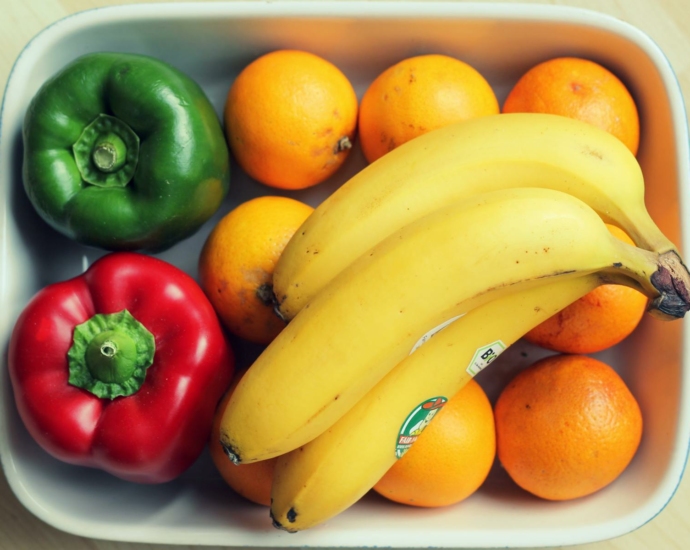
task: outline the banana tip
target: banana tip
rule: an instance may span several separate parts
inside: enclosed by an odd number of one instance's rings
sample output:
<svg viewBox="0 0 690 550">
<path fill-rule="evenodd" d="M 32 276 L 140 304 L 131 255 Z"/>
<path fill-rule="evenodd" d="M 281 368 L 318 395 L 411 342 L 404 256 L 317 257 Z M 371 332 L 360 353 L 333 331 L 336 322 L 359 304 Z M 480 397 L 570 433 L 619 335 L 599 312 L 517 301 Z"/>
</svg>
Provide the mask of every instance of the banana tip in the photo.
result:
<svg viewBox="0 0 690 550">
<path fill-rule="evenodd" d="M 220 443 L 222 448 L 226 455 L 231 461 L 233 464 L 238 465 L 242 463 L 239 453 L 229 444 L 221 440 Z"/>
<path fill-rule="evenodd" d="M 291 529 L 280 522 L 273 513 L 274 512 L 270 511 L 270 516 L 272 521 L 273 527 L 291 533 L 296 533 L 298 530 Z M 290 508 L 286 515 L 288 522 L 294 523 L 297 517 L 297 514 L 294 508 Z"/>
<path fill-rule="evenodd" d="M 279 319 L 285 323 L 288 323 L 290 319 L 285 315 L 283 313 L 280 308 L 280 304 L 277 301 L 274 303 L 273 310 L 275 314 Z"/>
</svg>

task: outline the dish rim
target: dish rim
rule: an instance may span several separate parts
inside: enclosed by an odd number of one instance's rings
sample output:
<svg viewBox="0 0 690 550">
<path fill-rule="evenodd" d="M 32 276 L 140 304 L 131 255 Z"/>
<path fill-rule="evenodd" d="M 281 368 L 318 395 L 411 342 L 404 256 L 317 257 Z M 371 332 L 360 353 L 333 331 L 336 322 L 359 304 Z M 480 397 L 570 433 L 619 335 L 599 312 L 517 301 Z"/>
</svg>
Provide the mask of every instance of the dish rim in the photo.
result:
<svg viewBox="0 0 690 550">
<path fill-rule="evenodd" d="M 686 112 L 679 83 L 669 61 L 654 41 L 645 33 L 628 23 L 610 15 L 579 7 L 533 4 L 422 2 L 339 2 L 330 0 L 325 2 L 290 1 L 278 2 L 269 1 L 153 3 L 99 7 L 67 15 L 46 27 L 32 38 L 20 52 L 12 67 L 7 80 L 0 109 L 0 165 L 9 153 L 2 144 L 10 138 L 3 123 L 6 107 L 14 103 L 13 97 L 39 55 L 74 31 L 96 24 L 137 20 L 230 18 L 323 17 L 391 18 L 391 10 L 395 10 L 395 18 L 426 18 L 489 19 L 520 22 L 549 22 L 588 26 L 612 33 L 638 46 L 650 59 L 659 72 L 667 93 L 673 125 L 680 212 L 687 211 L 690 155 Z M 690 402 L 680 400 L 676 442 L 685 442 L 685 449 L 675 449 L 661 483 L 655 492 L 651 503 L 620 520 L 608 523 L 596 536 L 580 533 L 580 537 L 573 537 L 573 529 L 567 529 L 551 538 L 540 541 L 540 545 L 576 544 L 608 539 L 630 532 L 653 520 L 673 498 L 681 481 L 690 450 Z M 104 533 L 100 526 L 94 527 L 93 522 L 67 517 L 61 521 L 39 506 L 17 477 L 6 431 L 0 429 L 0 463 L 14 495 L 31 513 L 46 523 L 65 532 L 96 539 L 151 543 L 179 543 L 179 533 L 174 532 L 162 537 L 145 529 L 131 529 L 126 538 L 119 538 L 116 533 Z M 0 240 L 0 258 L 8 257 L 7 202 L 2 200 L 0 211 L 0 226 L 3 236 Z M 7 291 L 4 270 L 0 274 L 0 299 L 4 300 Z M 689 396 L 690 386 L 686 376 L 681 376 L 681 396 Z M 687 223 L 681 222 L 681 240 L 687 243 L 690 230 Z M 688 323 L 683 324 L 683 343 L 690 341 Z M 4 193 L 7 176 L 0 172 L 0 191 Z M 0 407 L 0 425 L 6 425 L 9 420 Z M 0 392 L 4 392 L 7 376 L 0 378 Z M 685 345 L 683 345 L 682 372 L 686 371 Z M 303 546 L 298 539 L 292 544 L 280 544 L 281 547 Z M 219 542 L 211 540 L 186 543 L 215 544 Z M 523 541 L 517 547 L 535 544 L 531 541 Z"/>
</svg>

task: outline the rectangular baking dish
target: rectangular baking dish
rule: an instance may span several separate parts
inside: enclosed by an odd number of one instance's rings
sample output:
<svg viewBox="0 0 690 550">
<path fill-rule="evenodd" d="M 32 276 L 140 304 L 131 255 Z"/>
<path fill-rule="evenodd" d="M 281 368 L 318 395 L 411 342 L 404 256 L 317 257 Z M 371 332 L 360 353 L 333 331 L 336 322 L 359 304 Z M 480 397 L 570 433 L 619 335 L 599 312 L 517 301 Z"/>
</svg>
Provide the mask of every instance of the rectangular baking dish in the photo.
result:
<svg viewBox="0 0 690 550">
<path fill-rule="evenodd" d="M 206 452 L 181 478 L 161 486 L 143 486 L 124 482 L 97 471 L 62 464 L 44 453 L 30 438 L 16 413 L 6 368 L 7 345 L 15 319 L 32 295 L 45 285 L 76 275 L 104 252 L 75 245 L 47 228 L 33 211 L 21 187 L 21 126 L 26 107 L 39 86 L 64 64 L 87 52 L 108 50 L 144 53 L 166 60 L 199 81 L 221 115 L 228 88 L 242 67 L 260 54 L 279 48 L 302 48 L 329 59 L 346 73 L 360 96 L 379 71 L 406 57 L 423 53 L 445 53 L 474 65 L 490 82 L 501 102 L 518 77 L 537 62 L 560 55 L 576 55 L 596 60 L 614 71 L 632 91 L 641 113 L 642 137 L 638 157 L 647 181 L 647 207 L 662 230 L 680 245 L 688 239 L 689 162 L 687 120 L 680 89 L 668 60 L 648 36 L 620 20 L 590 11 L 549 5 L 412 2 L 221 2 L 217 3 L 145 4 L 97 9 L 72 15 L 45 29 L 26 46 L 12 70 L 3 99 L 0 138 L 0 338 L 2 370 L 0 374 L 0 455 L 4 472 L 18 500 L 36 516 L 59 529 L 85 537 L 154 543 L 275 547 L 533 547 L 585 543 L 623 535 L 653 519 L 671 499 L 681 479 L 688 452 L 690 403 L 686 350 L 688 335 L 686 322 L 665 323 L 647 318 L 628 341 L 599 356 L 618 370 L 640 402 L 646 424 L 642 444 L 631 466 L 611 486 L 589 497 L 563 503 L 543 502 L 517 489 L 497 465 L 483 487 L 466 501 L 443 509 L 417 509 L 392 504 L 373 494 L 319 528 L 293 535 L 272 528 L 266 509 L 240 499 L 222 482 Z M 199 250 L 213 225 L 236 204 L 269 191 L 234 168 L 231 193 L 219 212 L 194 236 L 158 256 L 195 275 Z M 539 352 L 519 343 L 477 378 L 493 399 L 507 377 L 538 357 Z M 357 148 L 336 176 L 317 187 L 290 195 L 315 205 L 365 165 Z M 249 361 L 255 350 L 239 350 L 240 361 Z"/>
</svg>

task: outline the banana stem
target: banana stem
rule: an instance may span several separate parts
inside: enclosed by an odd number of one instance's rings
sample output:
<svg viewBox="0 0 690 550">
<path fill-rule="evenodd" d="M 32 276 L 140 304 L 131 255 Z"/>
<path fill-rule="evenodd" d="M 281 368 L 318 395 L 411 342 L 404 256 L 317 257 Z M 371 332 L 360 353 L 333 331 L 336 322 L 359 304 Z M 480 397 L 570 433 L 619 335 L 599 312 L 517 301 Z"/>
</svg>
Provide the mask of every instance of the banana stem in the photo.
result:
<svg viewBox="0 0 690 550">
<path fill-rule="evenodd" d="M 606 275 L 607 282 L 622 284 L 636 287 L 650 298 L 648 312 L 659 319 L 666 320 L 672 320 L 683 318 L 690 309 L 690 273 L 677 252 L 673 250 L 659 254 L 634 247 L 621 242 L 632 255 L 637 261 L 615 263 Z M 637 284 L 631 284 L 634 280 Z"/>
<path fill-rule="evenodd" d="M 659 292 L 659 296 L 650 303 L 650 312 L 655 313 L 658 317 L 669 320 L 682 318 L 690 308 L 690 274 L 679 255 L 673 251 L 659 255 L 659 268 L 650 278 L 652 284 Z"/>
<path fill-rule="evenodd" d="M 645 207 L 644 202 L 633 207 L 617 212 L 615 217 L 610 219 L 606 213 L 598 212 L 605 222 L 616 226 L 626 232 L 632 239 L 637 247 L 660 255 L 672 251 L 678 253 L 676 245 L 669 239 L 665 235 L 656 224 Z"/>
</svg>

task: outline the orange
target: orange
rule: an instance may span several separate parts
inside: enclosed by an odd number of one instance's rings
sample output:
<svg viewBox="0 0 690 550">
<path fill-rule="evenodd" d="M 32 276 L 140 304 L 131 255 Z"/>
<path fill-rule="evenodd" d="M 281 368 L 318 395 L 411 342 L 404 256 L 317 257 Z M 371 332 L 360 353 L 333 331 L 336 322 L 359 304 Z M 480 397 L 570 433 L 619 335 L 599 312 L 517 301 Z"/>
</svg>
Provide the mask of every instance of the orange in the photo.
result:
<svg viewBox="0 0 690 550">
<path fill-rule="evenodd" d="M 371 84 L 362 97 L 359 116 L 359 133 L 361 146 L 367 160 L 371 163 L 388 152 L 419 135 L 444 126 L 472 118 L 499 113 L 499 105 L 493 90 L 488 82 L 476 69 L 464 62 L 448 56 L 432 54 L 407 58 L 383 71 Z"/>
<path fill-rule="evenodd" d="M 488 475 L 495 457 L 495 433 L 493 411 L 489 400 L 480 385 L 473 379 L 466 386 L 446 402 L 407 452 L 394 464 L 374 487 L 376 492 L 395 502 L 421 507 L 438 507 L 454 504 L 467 498 L 480 487 Z"/>
<path fill-rule="evenodd" d="M 232 84 L 227 97 L 224 115 L 226 134 L 231 151 L 242 169 L 259 182 L 275 188 L 295 190 L 314 186 L 331 176 L 342 164 L 350 152 L 356 129 L 358 102 L 355 92 L 349 80 L 336 66 L 324 59 L 308 52 L 292 50 L 278 50 L 259 57 L 243 69 Z"/>
<path fill-rule="evenodd" d="M 518 81 L 509 93 L 502 108 L 503 113 L 521 112 L 534 112 L 555 114 L 581 120 L 596 126 L 616 136 L 636 155 L 638 149 L 640 132 L 639 114 L 634 99 L 622 81 L 608 69 L 597 63 L 586 59 L 571 57 L 559 57 L 541 63 L 528 70 Z"/>
<path fill-rule="evenodd" d="M 221 401 L 215 415 L 209 443 L 209 448 L 212 461 L 226 483 L 238 494 L 250 501 L 266 506 L 270 506 L 271 487 L 273 479 L 273 474 L 277 458 L 250 463 L 235 465 L 227 456 L 220 443 L 220 425 L 222 416 L 233 392 L 244 372 L 238 370 L 231 385 Z"/>
<path fill-rule="evenodd" d="M 504 468 L 517 485 L 539 497 L 551 500 L 568 500 L 591 494 L 613 482 L 627 467 L 637 451 L 641 438 L 643 425 L 641 412 L 637 402 L 619 375 L 608 365 L 588 356 L 578 355 L 554 355 L 537 362 L 520 373 L 503 389 L 495 405 L 495 413 L 497 440 L 497 455 Z"/>
<path fill-rule="evenodd" d="M 639 324 L 647 308 L 647 297 L 635 289 L 623 285 L 607 284 L 595 289 L 528 332 L 524 337 L 527 341 L 548 349 L 565 353 L 589 354 L 604 350 L 617 344 L 629 336 Z M 622 241 L 633 244 L 633 242 L 625 232 L 615 226 L 607 225 L 611 233 Z"/>
<path fill-rule="evenodd" d="M 208 237 L 200 254 L 198 266 L 200 283 L 222 322 L 230 332 L 246 340 L 261 344 L 269 344 L 286 324 L 273 312 L 272 276 L 275 266 L 288 241 L 313 210 L 311 206 L 290 198 L 274 196 L 263 196 L 242 203 L 222 218 L 213 229 Z"/>
</svg>

